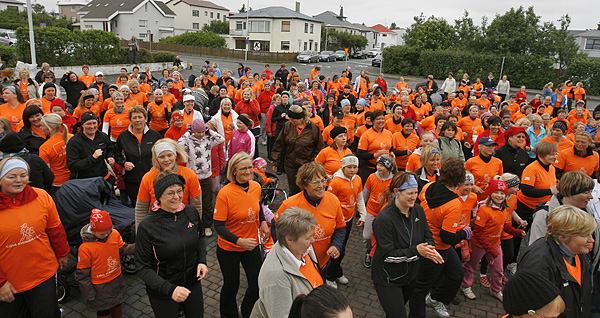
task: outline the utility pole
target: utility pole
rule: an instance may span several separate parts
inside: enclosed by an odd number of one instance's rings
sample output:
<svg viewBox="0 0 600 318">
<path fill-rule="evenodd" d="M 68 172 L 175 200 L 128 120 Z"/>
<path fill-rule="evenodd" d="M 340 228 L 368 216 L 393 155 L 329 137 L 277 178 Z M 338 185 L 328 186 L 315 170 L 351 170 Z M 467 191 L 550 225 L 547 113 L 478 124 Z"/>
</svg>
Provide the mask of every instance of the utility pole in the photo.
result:
<svg viewBox="0 0 600 318">
<path fill-rule="evenodd" d="M 249 60 L 248 59 L 249 41 L 249 31 L 250 27 L 249 22 L 249 8 L 250 8 L 249 4 L 249 0 L 247 0 L 246 13 L 246 31 L 247 35 L 246 36 L 246 42 L 245 61 Z"/>
<path fill-rule="evenodd" d="M 36 55 L 35 46 L 34 36 L 32 14 L 31 0 L 27 0 L 26 2 L 27 8 L 28 23 L 29 29 L 29 35 L 31 59 L 31 63 L 37 67 Z"/>
</svg>

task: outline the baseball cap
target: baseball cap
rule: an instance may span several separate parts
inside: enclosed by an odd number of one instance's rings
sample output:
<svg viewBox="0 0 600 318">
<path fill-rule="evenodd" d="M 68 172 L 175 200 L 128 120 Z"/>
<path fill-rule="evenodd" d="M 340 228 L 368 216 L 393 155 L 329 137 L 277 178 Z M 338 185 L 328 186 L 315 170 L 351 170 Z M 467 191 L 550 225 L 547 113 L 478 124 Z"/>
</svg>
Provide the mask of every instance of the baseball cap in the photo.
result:
<svg viewBox="0 0 600 318">
<path fill-rule="evenodd" d="M 479 145 L 491 146 L 492 145 L 497 145 L 497 143 L 490 137 L 481 137 L 478 142 Z"/>
</svg>

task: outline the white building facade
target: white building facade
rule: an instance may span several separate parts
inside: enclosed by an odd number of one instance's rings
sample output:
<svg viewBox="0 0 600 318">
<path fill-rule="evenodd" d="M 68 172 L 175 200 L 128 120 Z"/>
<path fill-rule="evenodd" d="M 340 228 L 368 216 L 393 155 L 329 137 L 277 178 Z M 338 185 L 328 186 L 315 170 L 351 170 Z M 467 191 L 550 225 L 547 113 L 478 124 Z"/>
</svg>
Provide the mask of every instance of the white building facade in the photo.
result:
<svg viewBox="0 0 600 318">
<path fill-rule="evenodd" d="M 201 30 L 204 25 L 209 25 L 214 20 L 226 22 L 229 14 L 229 9 L 218 5 L 209 1 L 187 0 L 170 0 L 165 3 L 176 15 L 174 30 L 175 36 L 187 32 L 196 32 Z"/>
</svg>

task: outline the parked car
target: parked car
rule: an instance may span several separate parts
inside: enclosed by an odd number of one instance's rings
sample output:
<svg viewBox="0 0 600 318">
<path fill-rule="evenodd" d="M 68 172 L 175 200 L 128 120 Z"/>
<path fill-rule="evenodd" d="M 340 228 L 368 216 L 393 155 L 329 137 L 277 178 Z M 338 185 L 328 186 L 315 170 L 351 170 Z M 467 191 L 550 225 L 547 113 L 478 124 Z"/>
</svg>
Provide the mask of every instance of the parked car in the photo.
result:
<svg viewBox="0 0 600 318">
<path fill-rule="evenodd" d="M 352 54 L 352 58 L 361 59 L 366 59 L 367 57 L 367 52 L 363 50 L 357 50 Z"/>
<path fill-rule="evenodd" d="M 367 51 L 367 55 L 369 58 L 373 58 L 375 57 L 381 53 L 378 49 L 374 49 Z"/>
<path fill-rule="evenodd" d="M 319 55 L 319 61 L 329 62 L 336 61 L 336 57 L 332 51 L 322 51 Z"/>
<path fill-rule="evenodd" d="M 0 45 L 15 46 L 17 42 L 17 38 L 15 32 L 11 30 L 0 30 Z"/>
<path fill-rule="evenodd" d="M 336 60 L 344 60 L 346 59 L 346 55 L 344 50 L 338 50 L 340 51 L 336 51 L 334 54 L 336 58 Z"/>
<path fill-rule="evenodd" d="M 375 67 L 380 67 L 382 62 L 382 56 L 381 54 L 377 54 L 372 60 L 372 66 Z"/>
<path fill-rule="evenodd" d="M 318 52 L 314 51 L 308 51 L 308 50 L 300 53 L 297 57 L 297 61 L 300 63 L 309 63 L 318 62 L 319 60 L 319 56 Z"/>
</svg>

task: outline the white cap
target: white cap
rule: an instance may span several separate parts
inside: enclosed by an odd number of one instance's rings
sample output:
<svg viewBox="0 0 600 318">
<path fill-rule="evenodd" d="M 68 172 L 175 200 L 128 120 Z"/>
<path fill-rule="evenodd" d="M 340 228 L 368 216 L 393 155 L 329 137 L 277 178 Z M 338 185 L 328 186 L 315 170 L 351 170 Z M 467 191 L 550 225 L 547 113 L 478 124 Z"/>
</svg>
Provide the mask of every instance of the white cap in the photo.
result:
<svg viewBox="0 0 600 318">
<path fill-rule="evenodd" d="M 105 75 L 101 72 L 100 71 L 96 72 L 95 76 L 103 76 Z"/>
<path fill-rule="evenodd" d="M 185 95 L 183 98 L 183 102 L 190 100 L 195 101 L 195 97 L 192 95 Z"/>
<path fill-rule="evenodd" d="M 191 89 L 187 88 L 184 88 L 182 91 L 182 93 L 191 93 L 192 92 Z"/>
</svg>

